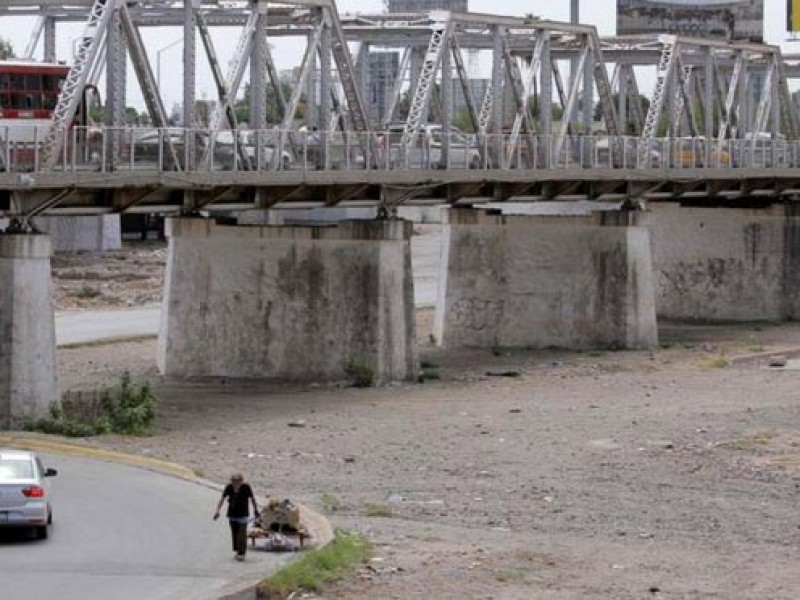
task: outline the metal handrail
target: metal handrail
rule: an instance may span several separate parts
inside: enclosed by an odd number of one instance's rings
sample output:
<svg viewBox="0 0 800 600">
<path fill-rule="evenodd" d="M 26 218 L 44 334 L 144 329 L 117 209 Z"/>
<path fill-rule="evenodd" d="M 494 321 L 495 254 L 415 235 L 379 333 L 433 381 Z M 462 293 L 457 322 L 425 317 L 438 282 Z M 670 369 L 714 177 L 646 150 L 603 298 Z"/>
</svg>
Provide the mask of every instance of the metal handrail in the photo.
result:
<svg viewBox="0 0 800 600">
<path fill-rule="evenodd" d="M 662 138 L 645 139 L 638 137 L 595 135 L 550 136 L 501 134 L 480 136 L 454 132 L 450 135 L 448 153 L 442 153 L 444 135 L 440 127 L 429 126 L 406 140 L 401 132 L 389 130 L 347 134 L 296 130 L 238 130 L 237 135 L 203 129 L 130 127 L 74 127 L 62 133 L 61 152 L 53 164 L 42 159 L 47 126 L 23 125 L 0 127 L 0 172 L 72 172 L 85 171 L 118 172 L 122 171 L 169 172 L 179 168 L 171 153 L 164 150 L 169 145 L 175 147 L 178 156 L 184 157 L 187 151 L 196 153 L 195 160 L 183 160 L 196 172 L 242 170 L 242 157 L 248 158 L 258 171 L 409 170 L 472 170 L 497 171 L 554 169 L 559 170 L 650 170 L 773 169 L 800 168 L 800 141 L 753 136 L 746 139 Z M 383 158 L 375 163 L 375 151 Z M 204 155 L 212 157 L 206 162 L 200 160 Z M 615 162 L 613 152 L 622 153 Z"/>
</svg>

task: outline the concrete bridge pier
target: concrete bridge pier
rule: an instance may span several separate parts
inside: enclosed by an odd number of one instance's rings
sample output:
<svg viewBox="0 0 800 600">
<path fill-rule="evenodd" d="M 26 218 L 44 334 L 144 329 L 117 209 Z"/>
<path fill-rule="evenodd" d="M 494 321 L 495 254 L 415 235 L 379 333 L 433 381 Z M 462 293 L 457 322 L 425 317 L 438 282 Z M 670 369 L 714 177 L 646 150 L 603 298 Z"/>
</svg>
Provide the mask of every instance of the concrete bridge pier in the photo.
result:
<svg viewBox="0 0 800 600">
<path fill-rule="evenodd" d="M 657 285 L 656 300 L 658 317 L 689 321 L 719 322 L 768 320 L 779 321 L 800 318 L 800 204 L 791 203 L 758 208 L 690 207 L 672 203 L 651 203 L 647 209 L 653 244 L 653 261 Z"/>
<path fill-rule="evenodd" d="M 347 221 L 328 226 L 225 226 L 206 219 L 170 219 L 167 224 L 169 251 L 158 360 L 162 373 L 172 376 L 216 376 L 310 382 L 346 379 L 348 368 L 365 368 L 373 372 L 378 383 L 415 378 L 417 372 L 415 321 L 410 249 L 411 223 L 402 220 L 374 221 Z"/>
<path fill-rule="evenodd" d="M 54 252 L 59 253 L 88 252 L 99 253 L 118 250 L 122 247 L 120 214 L 110 214 L 108 215 L 88 215 L 64 217 L 58 216 L 40 216 L 35 219 L 36 226 L 50 235 Z"/>
<path fill-rule="evenodd" d="M 50 271 L 51 241 L 47 235 L 13 234 L 0 234 L 0 303 L 0 428 L 15 427 L 26 419 L 46 416 L 52 403 L 58 401 L 56 362 L 55 330 Z"/>
<path fill-rule="evenodd" d="M 474 347 L 557 347 L 571 349 L 613 348 L 648 348 L 657 345 L 657 328 L 648 229 L 638 223 L 640 213 L 629 211 L 602 211 L 580 216 L 503 215 L 498 212 L 475 209 L 448 209 L 444 216 L 442 261 L 435 328 L 436 341 L 445 348 Z"/>
</svg>

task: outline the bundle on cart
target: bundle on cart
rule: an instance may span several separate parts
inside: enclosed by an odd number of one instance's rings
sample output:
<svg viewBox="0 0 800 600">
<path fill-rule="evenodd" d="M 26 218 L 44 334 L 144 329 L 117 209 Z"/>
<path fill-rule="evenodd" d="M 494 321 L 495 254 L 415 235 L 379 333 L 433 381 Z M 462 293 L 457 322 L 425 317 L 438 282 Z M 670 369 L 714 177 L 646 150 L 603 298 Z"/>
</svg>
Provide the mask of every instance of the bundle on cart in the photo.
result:
<svg viewBox="0 0 800 600">
<path fill-rule="evenodd" d="M 288 499 L 281 501 L 271 499 L 255 521 L 255 527 L 251 528 L 248 534 L 254 548 L 279 552 L 296 551 L 302 549 L 310 538 L 308 527 L 303 522 L 301 508 Z"/>
</svg>

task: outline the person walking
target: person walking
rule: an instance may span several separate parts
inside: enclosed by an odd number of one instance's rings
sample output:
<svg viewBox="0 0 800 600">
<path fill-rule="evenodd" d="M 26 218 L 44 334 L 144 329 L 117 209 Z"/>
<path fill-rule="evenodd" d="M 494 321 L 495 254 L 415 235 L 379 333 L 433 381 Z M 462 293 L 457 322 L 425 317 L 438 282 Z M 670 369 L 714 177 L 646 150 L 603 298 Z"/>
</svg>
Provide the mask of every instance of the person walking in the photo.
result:
<svg viewBox="0 0 800 600">
<path fill-rule="evenodd" d="M 216 507 L 213 519 L 217 520 L 220 515 L 220 510 L 226 499 L 228 503 L 227 516 L 230 525 L 233 550 L 235 554 L 235 560 L 244 561 L 247 549 L 247 530 L 250 517 L 250 504 L 257 519 L 259 513 L 255 497 L 249 484 L 245 483 L 243 475 L 238 473 L 232 476 L 229 484 L 225 487 L 221 497 Z"/>
</svg>

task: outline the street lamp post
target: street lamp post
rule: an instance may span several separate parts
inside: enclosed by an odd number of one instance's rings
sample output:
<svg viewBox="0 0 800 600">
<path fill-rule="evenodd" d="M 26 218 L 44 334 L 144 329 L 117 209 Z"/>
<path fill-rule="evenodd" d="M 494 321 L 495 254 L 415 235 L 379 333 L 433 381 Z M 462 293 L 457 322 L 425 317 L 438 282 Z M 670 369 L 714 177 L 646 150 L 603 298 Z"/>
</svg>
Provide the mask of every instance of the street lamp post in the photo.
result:
<svg viewBox="0 0 800 600">
<path fill-rule="evenodd" d="M 160 91 L 161 89 L 161 55 L 166 51 L 182 43 L 183 39 L 182 38 L 176 40 L 169 44 L 163 47 L 157 51 L 156 67 L 157 75 L 156 73 L 157 85 Z"/>
</svg>

